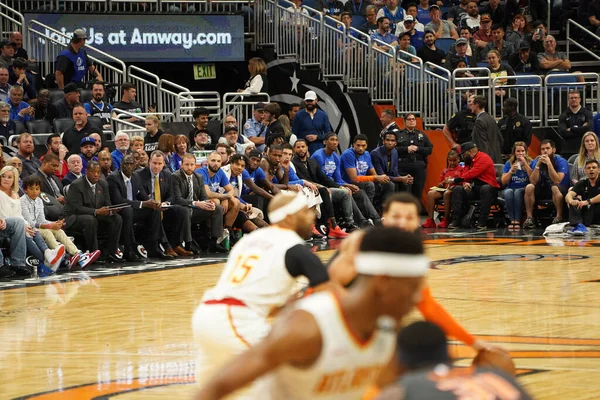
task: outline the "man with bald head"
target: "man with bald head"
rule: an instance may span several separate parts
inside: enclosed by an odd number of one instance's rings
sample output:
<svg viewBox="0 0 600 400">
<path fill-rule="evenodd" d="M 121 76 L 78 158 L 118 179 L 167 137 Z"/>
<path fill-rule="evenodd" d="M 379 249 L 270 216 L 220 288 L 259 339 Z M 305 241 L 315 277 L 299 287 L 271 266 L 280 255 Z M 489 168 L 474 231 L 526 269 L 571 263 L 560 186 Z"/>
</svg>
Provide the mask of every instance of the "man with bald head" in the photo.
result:
<svg viewBox="0 0 600 400">
<path fill-rule="evenodd" d="M 98 153 L 98 162 L 101 168 L 101 176 L 104 180 L 105 179 L 110 175 L 113 169 L 112 166 L 112 162 L 111 153 L 106 150 L 103 150 Z"/>
</svg>

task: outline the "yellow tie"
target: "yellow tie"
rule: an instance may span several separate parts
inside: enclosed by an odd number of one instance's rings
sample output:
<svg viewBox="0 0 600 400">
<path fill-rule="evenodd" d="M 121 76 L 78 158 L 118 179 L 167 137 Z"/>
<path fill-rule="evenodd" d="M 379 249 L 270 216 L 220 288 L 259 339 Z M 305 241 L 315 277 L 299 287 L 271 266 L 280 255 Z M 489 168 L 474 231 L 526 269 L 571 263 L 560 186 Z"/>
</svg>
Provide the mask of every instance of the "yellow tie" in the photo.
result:
<svg viewBox="0 0 600 400">
<path fill-rule="evenodd" d="M 155 175 L 154 180 L 154 199 L 160 203 L 162 203 L 161 199 L 161 195 L 160 186 L 158 175 Z M 161 221 L 163 218 L 163 214 L 161 210 Z"/>
</svg>

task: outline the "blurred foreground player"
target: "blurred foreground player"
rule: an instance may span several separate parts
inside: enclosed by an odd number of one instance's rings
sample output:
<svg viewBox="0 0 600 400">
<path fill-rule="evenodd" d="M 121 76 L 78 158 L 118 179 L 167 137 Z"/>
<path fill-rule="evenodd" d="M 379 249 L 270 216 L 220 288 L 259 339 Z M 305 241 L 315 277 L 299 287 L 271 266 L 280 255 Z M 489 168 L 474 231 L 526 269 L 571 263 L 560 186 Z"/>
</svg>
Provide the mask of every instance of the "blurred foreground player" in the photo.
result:
<svg viewBox="0 0 600 400">
<path fill-rule="evenodd" d="M 264 375 L 266 376 L 253 387 L 255 399 L 318 400 L 323 399 L 358 400 L 393 357 L 399 321 L 411 311 L 417 299 L 424 275 L 429 267 L 420 236 L 389 227 L 377 227 L 368 231 L 363 238 L 355 264 L 358 275 L 354 284 L 342 298 L 331 292 L 316 293 L 297 302 L 277 320 L 271 332 L 263 341 L 229 363 L 203 388 L 196 398 L 206 400 L 219 399 Z"/>
<path fill-rule="evenodd" d="M 310 237 L 314 219 L 314 211 L 307 207 L 306 198 L 300 194 L 278 194 L 271 200 L 268 210 L 272 226 L 258 230 L 243 237 L 232 249 L 227 263 L 215 287 L 207 292 L 194 314 L 192 323 L 195 338 L 200 348 L 200 353 L 196 374 L 196 381 L 205 383 L 223 364 L 262 340 L 272 328 L 267 319 L 271 313 L 285 304 L 293 293 L 296 277 L 304 276 L 308 279 L 310 287 L 314 287 L 329 280 L 326 270 L 319 258 L 304 246 L 304 239 Z"/>
</svg>

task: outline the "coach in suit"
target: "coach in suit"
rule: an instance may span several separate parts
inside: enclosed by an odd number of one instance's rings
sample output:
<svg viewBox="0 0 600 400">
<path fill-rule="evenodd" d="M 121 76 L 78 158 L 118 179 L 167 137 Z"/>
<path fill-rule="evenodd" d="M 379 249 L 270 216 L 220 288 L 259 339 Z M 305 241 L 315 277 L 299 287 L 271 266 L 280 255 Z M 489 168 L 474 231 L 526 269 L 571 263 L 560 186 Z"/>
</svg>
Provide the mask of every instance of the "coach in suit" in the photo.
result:
<svg viewBox="0 0 600 400">
<path fill-rule="evenodd" d="M 122 209 L 120 213 L 123 220 L 123 226 L 121 234 L 121 242 L 124 247 L 125 259 L 129 261 L 139 261 L 143 259 L 137 255 L 134 247 L 136 243 L 133 227 L 134 222 L 143 225 L 148 233 L 148 238 L 144 246 L 150 254 L 157 253 L 162 259 L 172 259 L 172 257 L 165 254 L 158 246 L 162 239 L 166 240 L 160 217 L 160 204 L 155 200 L 149 198 L 137 176 L 133 174 L 137 164 L 130 154 L 122 158 L 121 169 L 113 172 L 107 178 L 111 202 L 115 204 L 130 204 L 131 208 Z"/>
<path fill-rule="evenodd" d="M 108 230 L 108 239 L 104 259 L 113 262 L 121 262 L 116 256 L 122 227 L 122 219 L 120 215 L 107 209 L 111 204 L 107 182 L 100 179 L 100 167 L 96 161 L 92 161 L 88 166 L 85 176 L 76 180 L 70 185 L 66 203 L 63 210 L 63 214 L 65 218 L 65 231 L 73 233 L 82 233 L 85 240 L 85 249 L 91 251 L 98 250 L 98 243 L 97 239 L 99 224 Z"/>
<path fill-rule="evenodd" d="M 502 155 L 501 150 L 503 143 L 503 138 L 500 132 L 497 124 L 493 117 L 485 111 L 487 100 L 482 96 L 475 96 L 471 105 L 471 111 L 476 116 L 472 134 L 472 142 L 476 143 L 479 150 L 489 155 L 495 164 L 502 164 Z"/>
<path fill-rule="evenodd" d="M 221 205 L 217 205 L 210 201 L 205 190 L 203 177 L 195 172 L 196 166 L 196 158 L 191 154 L 185 154 L 183 157 L 181 168 L 172 175 L 172 181 L 175 203 L 176 204 L 189 207 L 191 218 L 186 218 L 186 221 L 198 222 L 210 220 L 210 236 L 211 240 L 207 250 L 210 252 L 221 252 L 226 251 L 221 245 L 216 243 L 216 239 L 222 236 L 223 232 L 223 209 Z M 191 224 L 189 224 L 189 229 L 184 232 L 187 251 L 188 250 L 195 252 L 199 250 L 191 235 Z"/>
<path fill-rule="evenodd" d="M 47 219 L 51 221 L 59 220 L 63 210 L 63 205 L 66 201 L 63 195 L 63 184 L 55 174 L 55 173 L 60 167 L 60 162 L 58 158 L 55 154 L 51 153 L 46 155 L 39 170 L 34 174 L 40 177 L 42 183 L 41 187 L 41 191 L 47 195 L 47 199 L 42 196 L 44 203 L 44 211 Z"/>
<path fill-rule="evenodd" d="M 193 253 L 184 249 L 181 245 L 184 240 L 184 232 L 189 223 L 189 214 L 186 208 L 176 204 L 174 193 L 171 182 L 172 178 L 171 173 L 163 169 L 165 165 L 165 156 L 163 152 L 159 150 L 155 150 L 151 154 L 148 167 L 136 172 L 143 189 L 149 197 L 168 207 L 163 209 L 162 213 L 163 221 L 168 221 L 168 224 L 162 226 L 166 232 L 169 243 L 162 243 L 165 248 L 165 253 L 174 257 L 178 255 L 189 256 Z"/>
</svg>

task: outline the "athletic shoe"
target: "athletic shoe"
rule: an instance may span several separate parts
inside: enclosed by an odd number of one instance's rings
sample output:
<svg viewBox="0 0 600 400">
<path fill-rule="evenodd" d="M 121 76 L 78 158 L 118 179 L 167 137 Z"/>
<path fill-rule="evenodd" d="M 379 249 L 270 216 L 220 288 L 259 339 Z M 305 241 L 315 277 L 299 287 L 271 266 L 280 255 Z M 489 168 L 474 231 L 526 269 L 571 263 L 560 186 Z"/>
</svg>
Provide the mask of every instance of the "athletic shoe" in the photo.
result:
<svg viewBox="0 0 600 400">
<path fill-rule="evenodd" d="M 348 235 L 349 234 L 341 230 L 342 229 L 338 226 L 334 227 L 336 228 L 330 228 L 328 236 L 331 238 L 342 239 L 347 237 Z"/>
<path fill-rule="evenodd" d="M 83 269 L 84 269 L 93 263 L 99 258 L 101 253 L 100 250 L 98 250 L 91 252 L 87 251 L 84 253 L 80 253 L 79 266 Z"/>
<path fill-rule="evenodd" d="M 1 266 L 0 269 L 0 278 L 10 278 L 14 276 L 16 274 L 8 268 L 4 266 Z"/>
<path fill-rule="evenodd" d="M 65 247 L 61 243 L 57 248 L 53 250 L 47 249 L 44 253 L 46 264 L 52 271 L 56 271 L 60 265 L 61 262 L 65 254 Z"/>
<path fill-rule="evenodd" d="M 72 256 L 67 260 L 67 266 L 69 270 L 73 269 L 73 267 L 77 266 L 80 258 L 80 254 L 76 254 Z"/>
<path fill-rule="evenodd" d="M 222 235 L 218 238 L 217 238 L 216 242 L 217 244 L 221 244 L 225 239 L 229 237 L 229 231 L 226 227 L 225 229 L 224 227 Z"/>
<path fill-rule="evenodd" d="M 522 226 L 523 229 L 531 229 L 535 228 L 535 223 L 532 217 L 527 217 Z"/>
<path fill-rule="evenodd" d="M 441 228 L 444 229 L 448 228 L 450 223 L 449 223 L 448 219 L 443 219 L 437 226 L 437 228 Z"/>
<path fill-rule="evenodd" d="M 356 224 L 352 223 L 353 224 L 346 224 L 343 229 L 348 234 L 353 232 L 359 229 L 360 229 Z"/>
<path fill-rule="evenodd" d="M 556 217 L 552 220 L 552 224 L 558 224 L 563 222 L 562 218 Z M 586 231 L 587 233 L 587 228 Z"/>
<path fill-rule="evenodd" d="M 460 227 L 460 221 L 454 220 L 447 226 L 447 229 L 452 230 L 456 229 Z"/>
<path fill-rule="evenodd" d="M 327 233 L 327 228 L 323 225 L 314 225 L 314 227 L 319 234 L 323 236 L 323 237 L 328 236 Z"/>
<path fill-rule="evenodd" d="M 575 236 L 584 236 L 588 233 L 588 229 L 581 223 L 579 223 L 572 229 L 568 231 L 569 234 Z"/>
<path fill-rule="evenodd" d="M 146 259 L 148 258 L 148 254 L 144 246 L 142 245 L 138 245 L 136 249 L 138 254 L 143 258 Z"/>
<path fill-rule="evenodd" d="M 38 277 L 47 277 L 55 274 L 55 271 L 50 268 L 47 267 L 42 263 L 38 265 L 37 270 Z"/>
<path fill-rule="evenodd" d="M 312 238 L 315 239 L 322 239 L 326 236 L 322 234 L 316 229 L 315 225 L 314 224 L 312 227 Z"/>
<path fill-rule="evenodd" d="M 433 219 L 431 218 L 427 218 L 425 222 L 420 226 L 423 228 L 436 228 L 436 225 Z"/>
</svg>

